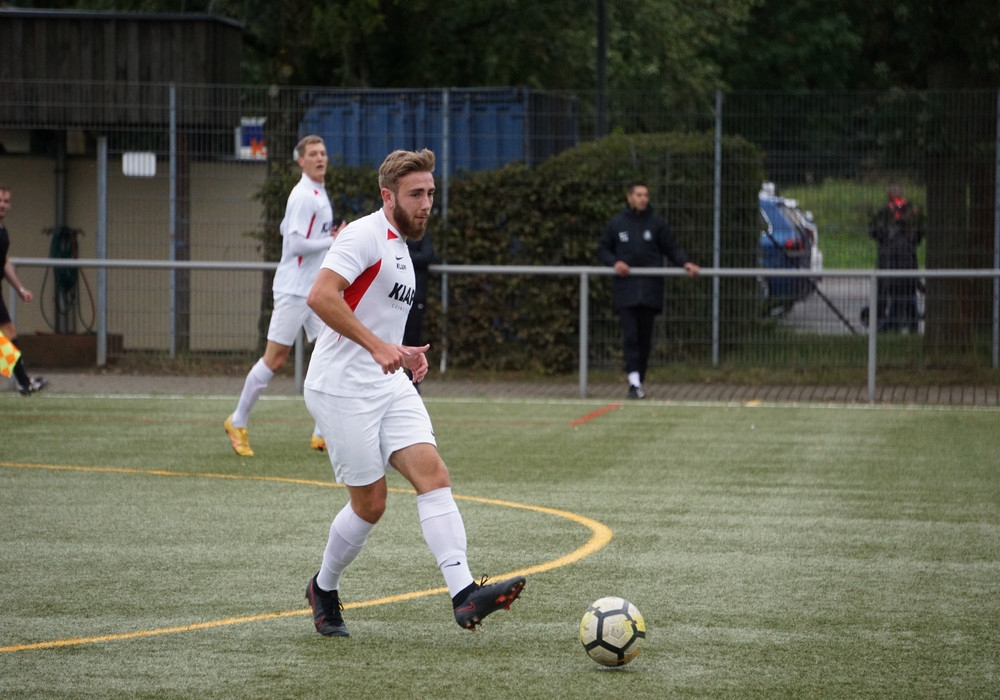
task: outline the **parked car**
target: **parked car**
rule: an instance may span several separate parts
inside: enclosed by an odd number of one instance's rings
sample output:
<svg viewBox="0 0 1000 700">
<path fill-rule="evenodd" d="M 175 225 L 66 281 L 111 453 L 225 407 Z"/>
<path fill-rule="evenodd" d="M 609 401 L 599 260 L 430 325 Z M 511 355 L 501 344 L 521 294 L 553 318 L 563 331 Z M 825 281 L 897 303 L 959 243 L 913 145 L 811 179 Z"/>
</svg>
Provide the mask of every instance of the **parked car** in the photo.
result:
<svg viewBox="0 0 1000 700">
<path fill-rule="evenodd" d="M 764 182 L 759 194 L 759 205 L 761 232 L 759 241 L 761 266 L 770 269 L 806 269 L 818 272 L 822 271 L 822 254 L 818 246 L 818 230 L 813 220 L 812 212 L 800 209 L 796 200 L 777 195 L 774 183 Z M 780 316 L 792 309 L 795 303 L 808 297 L 816 290 L 816 278 L 759 277 L 763 312 L 770 316 Z"/>
</svg>

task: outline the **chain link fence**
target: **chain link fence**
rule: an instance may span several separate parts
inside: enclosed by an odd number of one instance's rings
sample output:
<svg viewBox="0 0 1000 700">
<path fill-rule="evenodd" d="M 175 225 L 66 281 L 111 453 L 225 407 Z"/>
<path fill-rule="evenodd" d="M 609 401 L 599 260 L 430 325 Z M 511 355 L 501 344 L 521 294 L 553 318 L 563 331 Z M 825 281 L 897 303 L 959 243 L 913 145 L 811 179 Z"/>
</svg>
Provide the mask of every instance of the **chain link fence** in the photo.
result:
<svg viewBox="0 0 1000 700">
<path fill-rule="evenodd" d="M 287 168 L 295 141 L 305 133 L 320 133 L 327 141 L 332 166 L 377 165 L 390 149 L 431 147 L 438 157 L 439 215 L 447 219 L 448 184 L 456 178 L 520 161 L 531 165 L 595 138 L 593 96 L 516 89 L 346 90 L 225 85 L 70 83 L 0 80 L 0 181 L 13 190 L 13 207 L 7 219 L 14 259 L 68 258 L 221 263 L 218 269 L 115 267 L 99 279 L 99 269 L 27 265 L 18 272 L 39 303 L 12 305 L 21 335 L 95 333 L 103 302 L 107 333 L 114 337 L 110 359 L 129 353 L 199 354 L 239 360 L 259 353 L 270 307 L 270 269 L 224 269 L 228 263 L 258 263 L 270 259 L 262 238 L 264 209 L 257 195 L 279 168 Z M 679 114 L 639 93 L 608 96 L 612 131 L 678 130 L 746 138 L 763 153 L 760 233 L 747 241 L 760 264 L 743 344 L 719 348 L 711 336 L 692 338 L 674 329 L 698 321 L 669 314 L 658 319 L 652 363 L 776 367 L 863 367 L 867 359 L 866 324 L 883 322 L 894 307 L 908 310 L 904 320 L 886 325 L 878 364 L 890 367 L 996 367 L 997 278 L 927 277 L 920 270 L 992 270 L 998 268 L 998 94 L 983 92 L 725 93 L 703 112 Z M 911 285 L 879 313 L 871 313 L 867 279 L 823 276 L 823 270 L 872 270 L 880 263 L 874 223 L 893 186 L 920 212 L 921 239 L 913 247 L 916 262 Z M 619 330 L 611 309 L 591 308 L 587 354 L 589 366 L 616 369 L 620 362 Z M 671 210 L 703 204 L 706 195 L 666 188 L 651 203 L 669 221 Z M 705 268 L 713 266 L 715 231 L 678 232 L 694 242 L 688 253 Z M 709 307 L 716 292 L 710 276 L 689 284 L 693 308 Z M 330 192 L 336 215 L 362 215 L 346 197 Z M 809 269 L 815 274 L 790 281 L 767 272 L 776 269 Z M 437 334 L 448 332 L 438 299 L 428 326 Z M 727 163 L 719 162 L 713 189 L 732 187 Z M 604 222 L 594 222 L 593 230 L 572 232 L 593 248 Z M 781 202 L 780 219 L 764 212 L 768 197 Z M 450 300 L 448 322 L 459 323 L 456 300 Z"/>
</svg>

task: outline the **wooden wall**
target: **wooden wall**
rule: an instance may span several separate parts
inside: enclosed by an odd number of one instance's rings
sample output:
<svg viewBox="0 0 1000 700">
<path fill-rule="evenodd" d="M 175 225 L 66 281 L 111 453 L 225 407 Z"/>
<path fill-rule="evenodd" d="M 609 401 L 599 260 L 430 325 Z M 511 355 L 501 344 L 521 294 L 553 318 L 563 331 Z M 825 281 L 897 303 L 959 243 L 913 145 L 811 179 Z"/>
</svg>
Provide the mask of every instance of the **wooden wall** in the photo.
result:
<svg viewBox="0 0 1000 700">
<path fill-rule="evenodd" d="M 242 27 L 236 22 L 206 14 L 156 14 L 0 9 L 0 124 L 11 127 L 38 128 L 90 127 L 141 123 L 164 124 L 169 116 L 169 83 L 190 85 L 177 105 L 181 124 L 206 126 L 233 124 L 232 110 L 239 106 L 220 104 L 210 85 L 238 85 L 242 79 Z"/>
</svg>

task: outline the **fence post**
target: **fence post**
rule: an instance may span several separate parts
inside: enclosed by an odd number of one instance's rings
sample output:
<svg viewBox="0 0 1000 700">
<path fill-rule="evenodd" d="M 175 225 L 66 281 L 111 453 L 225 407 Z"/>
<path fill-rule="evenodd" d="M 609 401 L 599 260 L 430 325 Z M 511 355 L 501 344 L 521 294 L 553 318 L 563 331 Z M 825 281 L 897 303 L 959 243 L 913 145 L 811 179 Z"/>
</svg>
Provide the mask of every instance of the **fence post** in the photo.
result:
<svg viewBox="0 0 1000 700">
<path fill-rule="evenodd" d="M 451 157 L 450 138 L 450 91 L 447 87 L 442 92 L 442 123 L 441 170 L 442 174 L 441 215 L 445 227 L 447 227 L 449 203 L 450 199 L 450 161 Z M 442 375 L 447 371 L 448 351 L 448 273 L 444 272 L 441 278 L 441 324 L 442 344 L 439 365 L 439 371 Z M 448 252 L 444 251 L 442 255 L 446 257 Z"/>
<path fill-rule="evenodd" d="M 440 162 L 441 168 L 441 216 L 446 225 L 448 217 L 449 199 L 451 150 L 450 145 L 450 88 L 443 88 L 441 97 L 442 101 L 441 111 L 442 117 L 441 127 L 442 135 L 442 141 Z"/>
<path fill-rule="evenodd" d="M 1000 90 L 997 94 L 997 110 L 995 148 L 995 181 L 994 204 L 994 250 L 993 263 L 994 271 L 1000 271 Z M 992 368 L 997 369 L 1000 365 L 1000 277 L 993 277 L 993 316 L 992 339 Z"/>
<path fill-rule="evenodd" d="M 439 372 L 443 374 L 447 371 L 448 351 L 448 330 L 449 326 L 448 322 L 449 302 L 449 276 L 447 272 L 441 274 L 441 319 L 440 323 L 441 337 L 441 354 L 439 364 Z"/>
<path fill-rule="evenodd" d="M 108 136 L 99 136 L 97 144 L 97 210 L 96 257 L 103 260 L 107 258 L 107 239 L 108 161 Z M 99 368 L 107 365 L 107 287 L 108 269 L 102 266 L 97 269 L 97 342 L 96 363 Z"/>
<path fill-rule="evenodd" d="M 177 201 L 178 197 L 177 184 L 177 104 L 176 85 L 172 82 L 169 86 L 169 198 L 169 259 L 175 262 L 177 247 Z M 169 272 L 170 285 L 169 350 L 169 356 L 173 359 L 177 354 L 178 349 L 177 334 L 177 268 L 171 268 Z"/>
<path fill-rule="evenodd" d="M 713 197 L 713 267 L 717 269 L 721 266 L 721 180 L 722 158 L 722 90 L 716 90 L 715 144 Z M 719 275 L 714 275 L 712 281 L 712 325 L 711 329 L 712 341 L 712 368 L 718 368 L 719 362 L 720 310 L 720 279 Z"/>
<path fill-rule="evenodd" d="M 878 279 L 877 272 L 872 272 L 870 279 L 868 329 L 869 333 L 868 344 L 868 397 L 869 403 L 874 403 L 876 390 L 876 372 L 878 313 Z"/>
<path fill-rule="evenodd" d="M 294 343 L 295 371 L 294 370 L 296 392 L 301 395 L 303 393 L 304 377 L 304 336 L 303 329 L 300 327 L 296 335 Z"/>
<path fill-rule="evenodd" d="M 579 322 L 579 390 L 581 398 L 586 398 L 587 390 L 589 366 L 588 350 L 589 344 L 589 274 L 585 271 L 580 273 Z"/>
</svg>

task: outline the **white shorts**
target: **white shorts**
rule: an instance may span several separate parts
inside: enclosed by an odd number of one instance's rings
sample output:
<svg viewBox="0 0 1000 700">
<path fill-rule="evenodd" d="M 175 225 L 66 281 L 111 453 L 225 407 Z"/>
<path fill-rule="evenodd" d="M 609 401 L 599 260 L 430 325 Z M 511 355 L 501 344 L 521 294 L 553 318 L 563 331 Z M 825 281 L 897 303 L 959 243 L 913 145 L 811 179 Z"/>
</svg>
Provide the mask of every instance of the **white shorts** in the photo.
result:
<svg viewBox="0 0 1000 700">
<path fill-rule="evenodd" d="M 322 321 L 308 305 L 306 297 L 283 293 L 274 293 L 274 306 L 266 339 L 287 346 L 292 346 L 300 328 L 304 328 L 308 342 L 313 342 L 316 338 L 323 325 Z"/>
<path fill-rule="evenodd" d="M 431 421 L 421 398 L 406 375 L 397 371 L 399 380 L 392 383 L 393 392 L 372 397 L 345 397 L 335 396 L 306 388 L 304 394 L 306 406 L 325 437 L 328 452 L 337 482 L 350 486 L 364 486 L 376 482 L 386 474 L 390 457 L 395 451 L 419 443 L 427 443 L 437 446 Z"/>
</svg>

